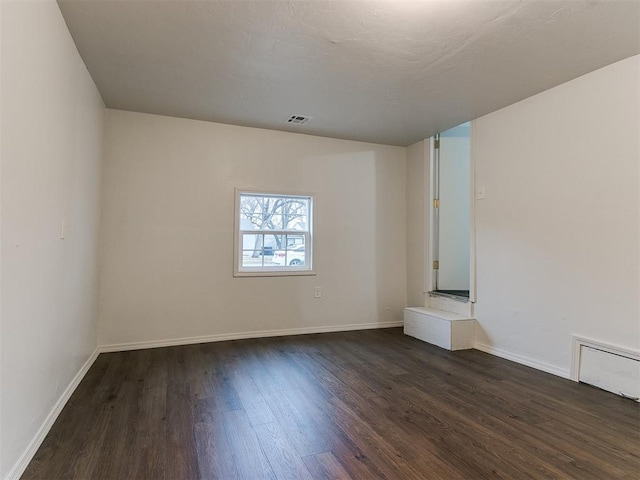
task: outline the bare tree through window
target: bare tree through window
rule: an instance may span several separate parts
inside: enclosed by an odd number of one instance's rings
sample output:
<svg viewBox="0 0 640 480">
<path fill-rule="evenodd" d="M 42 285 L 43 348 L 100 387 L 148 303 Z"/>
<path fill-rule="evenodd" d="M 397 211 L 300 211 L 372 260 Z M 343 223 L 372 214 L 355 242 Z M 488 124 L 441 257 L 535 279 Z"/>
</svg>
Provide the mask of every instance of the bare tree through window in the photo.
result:
<svg viewBox="0 0 640 480">
<path fill-rule="evenodd" d="M 252 230 L 265 231 L 304 231 L 308 229 L 308 221 L 309 201 L 308 197 L 290 197 L 259 195 L 240 195 L 240 210 L 241 220 L 250 222 Z M 269 235 L 275 245 L 269 246 L 275 249 L 281 249 L 288 246 L 287 239 L 290 235 L 282 234 Z M 255 243 L 253 247 L 253 256 L 257 258 L 264 250 L 265 235 L 255 235 Z"/>
<path fill-rule="evenodd" d="M 312 195 L 268 193 L 236 190 L 236 233 L 234 271 L 234 276 L 269 275 L 298 275 L 313 274 L 312 263 L 312 221 L 313 199 Z"/>
</svg>

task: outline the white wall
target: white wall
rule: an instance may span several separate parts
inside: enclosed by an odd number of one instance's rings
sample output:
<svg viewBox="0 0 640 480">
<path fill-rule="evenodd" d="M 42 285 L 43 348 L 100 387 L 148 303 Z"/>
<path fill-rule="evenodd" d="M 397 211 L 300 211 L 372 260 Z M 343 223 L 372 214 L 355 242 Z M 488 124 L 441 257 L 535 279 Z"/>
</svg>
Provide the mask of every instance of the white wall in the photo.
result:
<svg viewBox="0 0 640 480">
<path fill-rule="evenodd" d="M 477 338 L 480 347 L 511 356 L 562 375 L 569 375 L 572 333 L 635 349 L 640 349 L 640 321 L 638 300 L 640 289 L 639 250 L 640 78 L 640 57 L 636 56 L 609 66 L 481 118 L 474 123 L 473 138 L 477 186 L 486 188 L 486 199 L 477 201 L 477 318 L 481 327 Z"/>
<path fill-rule="evenodd" d="M 1 262 L 2 287 L 1 300 L 0 478 L 21 473 L 37 438 L 50 413 L 97 346 L 97 252 L 98 248 L 100 167 L 104 108 L 100 97 L 75 47 L 56 3 L 52 1 L 11 2 L 3 0 L 1 31 L 1 129 L 2 135 L 1 154 Z M 62 220 L 66 222 L 66 239 L 59 239 Z"/>
<path fill-rule="evenodd" d="M 352 326 L 382 325 L 401 321 L 406 300 L 405 209 L 405 148 L 385 146 L 136 113 L 108 110 L 103 188 L 102 247 L 100 285 L 100 343 L 108 345 L 296 329 L 340 329 Z M 314 247 L 316 277 L 252 278 L 233 278 L 234 187 L 271 191 L 315 192 Z M 322 286 L 323 298 L 313 299 L 314 286 Z"/>
<path fill-rule="evenodd" d="M 427 288 L 427 280 L 425 274 L 427 259 L 427 249 L 428 243 L 427 230 L 429 210 L 429 191 L 427 187 L 429 183 L 429 140 L 424 140 L 407 148 L 406 179 L 407 223 L 406 227 L 407 241 L 407 298 L 408 306 L 425 306 L 425 292 Z"/>
</svg>

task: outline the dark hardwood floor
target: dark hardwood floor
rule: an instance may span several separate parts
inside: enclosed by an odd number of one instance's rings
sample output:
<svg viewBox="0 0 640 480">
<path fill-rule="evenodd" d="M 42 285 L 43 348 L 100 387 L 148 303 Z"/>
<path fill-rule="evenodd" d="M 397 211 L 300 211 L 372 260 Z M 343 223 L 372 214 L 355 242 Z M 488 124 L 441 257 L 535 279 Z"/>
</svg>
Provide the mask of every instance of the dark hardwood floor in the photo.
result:
<svg viewBox="0 0 640 480">
<path fill-rule="evenodd" d="M 278 479 L 466 479 L 507 478 L 640 479 L 640 409 L 638 404 L 588 386 L 565 380 L 477 351 L 449 352 L 403 335 L 400 328 L 225 342 L 107 354 L 101 354 L 69 401 L 22 478 L 29 479 Z"/>
</svg>

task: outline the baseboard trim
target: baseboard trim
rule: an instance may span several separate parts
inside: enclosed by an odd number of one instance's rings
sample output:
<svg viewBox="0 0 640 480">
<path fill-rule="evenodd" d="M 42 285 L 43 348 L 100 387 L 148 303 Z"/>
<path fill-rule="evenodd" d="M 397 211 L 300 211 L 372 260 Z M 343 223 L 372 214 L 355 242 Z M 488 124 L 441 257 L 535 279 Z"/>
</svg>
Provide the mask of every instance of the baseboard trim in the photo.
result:
<svg viewBox="0 0 640 480">
<path fill-rule="evenodd" d="M 571 378 L 569 370 L 562 369 L 552 365 L 532 359 L 528 357 L 503 350 L 484 344 L 476 342 L 474 348 L 481 351 L 527 366 L 564 378 L 569 379 Z"/>
<path fill-rule="evenodd" d="M 6 480 L 17 480 L 21 477 L 49 432 L 55 421 L 75 390 L 95 361 L 100 353 L 99 348 L 96 348 L 74 377 L 68 386 L 56 402 L 52 408 L 30 443 L 6 477 Z"/>
<path fill-rule="evenodd" d="M 360 330 L 388 328 L 403 326 L 403 321 L 388 322 L 312 327 L 303 327 L 299 328 L 245 332 L 189 337 L 152 341 L 135 342 L 103 345 L 99 346 L 100 353 L 115 352 L 133 350 L 175 346 L 224 341 L 257 338 L 334 332 Z"/>
</svg>

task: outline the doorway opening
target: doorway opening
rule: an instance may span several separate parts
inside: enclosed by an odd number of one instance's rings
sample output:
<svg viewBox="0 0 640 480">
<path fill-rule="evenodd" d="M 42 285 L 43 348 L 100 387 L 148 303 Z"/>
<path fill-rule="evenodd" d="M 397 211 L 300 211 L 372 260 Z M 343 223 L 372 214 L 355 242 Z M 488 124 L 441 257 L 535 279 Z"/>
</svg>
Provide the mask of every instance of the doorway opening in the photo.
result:
<svg viewBox="0 0 640 480">
<path fill-rule="evenodd" d="M 432 272 L 432 294 L 468 301 L 470 297 L 471 271 L 471 164 L 470 121 L 439 134 L 432 138 L 431 144 L 432 172 L 432 236 L 431 240 Z"/>
</svg>

